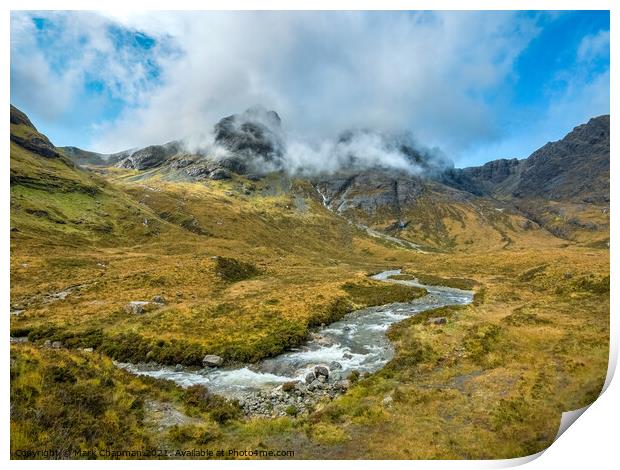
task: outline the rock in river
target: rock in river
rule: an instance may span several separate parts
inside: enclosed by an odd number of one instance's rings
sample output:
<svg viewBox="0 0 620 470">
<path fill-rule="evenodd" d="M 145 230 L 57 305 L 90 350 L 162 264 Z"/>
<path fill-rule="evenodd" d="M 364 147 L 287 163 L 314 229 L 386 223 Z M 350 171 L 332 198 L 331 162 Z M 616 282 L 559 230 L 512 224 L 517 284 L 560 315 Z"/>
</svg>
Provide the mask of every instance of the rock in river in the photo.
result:
<svg viewBox="0 0 620 470">
<path fill-rule="evenodd" d="M 324 376 L 326 380 L 329 376 L 329 370 L 327 367 L 318 365 L 320 366 L 315 366 L 314 370 L 314 374 L 315 374 L 317 378 L 321 376 Z"/>
<path fill-rule="evenodd" d="M 202 362 L 205 367 L 218 367 L 222 365 L 223 363 L 223 358 L 219 356 L 215 355 L 207 355 L 203 358 Z"/>
</svg>

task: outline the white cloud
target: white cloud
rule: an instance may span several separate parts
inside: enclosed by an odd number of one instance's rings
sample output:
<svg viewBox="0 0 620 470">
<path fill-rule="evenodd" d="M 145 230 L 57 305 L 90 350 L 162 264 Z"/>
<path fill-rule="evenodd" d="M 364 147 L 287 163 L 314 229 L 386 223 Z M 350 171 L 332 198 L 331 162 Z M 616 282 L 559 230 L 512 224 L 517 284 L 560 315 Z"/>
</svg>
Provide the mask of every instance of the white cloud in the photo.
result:
<svg viewBox="0 0 620 470">
<path fill-rule="evenodd" d="M 537 32 L 534 18 L 508 12 L 449 12 L 373 13 L 179 12 L 160 14 L 156 13 L 107 17 L 161 39 L 170 38 L 184 52 L 177 58 L 157 57 L 162 69 L 163 85 L 145 94 L 117 120 L 102 125 L 102 133 L 95 143 L 96 150 L 111 151 L 170 140 L 207 131 L 221 117 L 260 104 L 278 111 L 288 133 L 303 139 L 332 136 L 349 127 L 374 127 L 384 130 L 411 129 L 419 140 L 429 145 L 440 145 L 450 153 L 465 148 L 480 139 L 491 138 L 497 133 L 495 112 L 486 104 L 485 92 L 498 86 L 510 76 L 514 60 Z"/>
<path fill-rule="evenodd" d="M 100 82 L 112 99 L 119 99 L 130 105 L 144 103 L 145 95 L 152 87 L 152 80 L 145 65 L 145 59 L 164 54 L 156 50 L 147 52 L 139 48 L 119 47 L 110 31 L 115 24 L 104 16 L 87 12 L 44 12 L 38 13 L 19 11 L 11 13 L 11 85 L 13 95 L 22 103 L 49 119 L 58 118 L 77 104 L 78 99 L 87 99 L 80 106 L 97 105 L 96 98 L 91 104 L 87 100 L 92 97 L 83 94 L 87 81 L 94 80 Z M 49 24 L 38 31 L 32 18 L 41 18 Z"/>
<path fill-rule="evenodd" d="M 602 56 L 609 57 L 610 37 L 610 31 L 602 30 L 594 34 L 586 36 L 582 39 L 577 51 L 577 60 L 582 62 L 594 60 Z"/>
</svg>

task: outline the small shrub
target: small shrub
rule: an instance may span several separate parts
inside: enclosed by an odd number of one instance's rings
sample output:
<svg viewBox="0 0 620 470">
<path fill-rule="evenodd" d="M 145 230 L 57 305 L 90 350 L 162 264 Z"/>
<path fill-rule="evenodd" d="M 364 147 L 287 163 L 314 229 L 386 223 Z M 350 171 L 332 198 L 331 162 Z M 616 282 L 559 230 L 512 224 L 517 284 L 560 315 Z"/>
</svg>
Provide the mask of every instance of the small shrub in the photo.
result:
<svg viewBox="0 0 620 470">
<path fill-rule="evenodd" d="M 541 318 L 538 315 L 534 313 L 522 311 L 521 309 L 515 309 L 515 311 L 509 315 L 503 318 L 502 321 L 512 326 L 539 325 L 552 323 L 549 320 Z"/>
<path fill-rule="evenodd" d="M 230 282 L 235 282 L 251 278 L 259 274 L 260 272 L 258 268 L 252 264 L 240 261 L 233 258 L 219 257 L 216 258 L 216 273 L 224 280 Z"/>
<path fill-rule="evenodd" d="M 197 384 L 191 386 L 184 390 L 183 396 L 183 400 L 186 405 L 198 408 L 202 411 L 206 411 L 210 405 L 211 395 L 207 388 L 202 385 Z"/>
<path fill-rule="evenodd" d="M 45 372 L 46 377 L 53 382 L 58 383 L 76 383 L 77 379 L 74 374 L 69 368 L 60 366 L 52 366 L 47 368 Z"/>
<path fill-rule="evenodd" d="M 359 381 L 360 376 L 360 372 L 356 370 L 352 370 L 348 377 L 348 379 L 351 383 L 355 383 Z"/>
<path fill-rule="evenodd" d="M 548 265 L 544 264 L 527 270 L 520 274 L 517 279 L 522 282 L 528 282 L 534 279 L 539 274 L 540 274 L 546 270 L 547 266 Z"/>
<path fill-rule="evenodd" d="M 294 390 L 297 383 L 298 382 L 292 381 L 288 382 L 285 382 L 282 386 L 282 390 L 285 392 L 290 392 Z"/>
<path fill-rule="evenodd" d="M 323 423 L 319 423 L 312 427 L 312 437 L 320 443 L 325 444 L 332 445 L 341 443 L 349 439 L 349 437 L 341 427 L 333 424 Z"/>
<path fill-rule="evenodd" d="M 227 400 L 221 397 L 214 397 L 218 399 L 214 399 L 209 407 L 209 413 L 212 419 L 218 423 L 224 424 L 231 420 L 238 419 L 241 415 L 241 410 L 238 403 Z"/>
<path fill-rule="evenodd" d="M 499 337 L 502 329 L 497 325 L 489 323 L 484 323 L 482 324 L 476 325 L 469 330 L 463 341 L 463 345 L 471 358 L 476 361 L 480 361 L 485 356 L 493 350 L 499 341 Z"/>
</svg>

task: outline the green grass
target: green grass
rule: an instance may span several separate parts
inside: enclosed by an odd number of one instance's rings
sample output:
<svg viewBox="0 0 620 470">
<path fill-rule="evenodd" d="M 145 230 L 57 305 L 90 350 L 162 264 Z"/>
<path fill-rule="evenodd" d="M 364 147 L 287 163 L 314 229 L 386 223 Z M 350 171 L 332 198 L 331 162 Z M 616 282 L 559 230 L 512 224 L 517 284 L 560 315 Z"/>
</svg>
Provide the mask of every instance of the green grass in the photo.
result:
<svg viewBox="0 0 620 470">
<path fill-rule="evenodd" d="M 21 458 L 15 453 L 19 450 L 51 449 L 68 453 L 59 458 L 72 458 L 75 451 L 90 450 L 95 452 L 111 448 L 145 448 L 154 443 L 143 425 L 145 388 L 139 381 L 126 376 L 108 360 L 100 359 L 94 362 L 79 354 L 70 354 L 48 350 L 41 351 L 31 346 L 11 347 L 11 440 L 12 458 Z"/>
<path fill-rule="evenodd" d="M 310 183 L 275 174 L 255 183 L 242 178 L 208 183 L 169 182 L 155 174 L 145 178 L 131 170 L 103 169 L 100 176 L 74 168 L 66 159 L 40 157 L 11 143 L 11 305 L 25 311 L 11 317 L 11 334 L 29 337 L 32 343 L 11 346 L 11 449 L 33 448 L 92 449 L 155 446 L 190 448 L 294 449 L 298 458 L 402 458 L 507 458 L 529 454 L 545 448 L 555 435 L 561 412 L 591 404 L 601 389 L 607 369 L 609 332 L 609 253 L 598 241 L 608 239 L 608 233 L 579 234 L 576 242 L 560 241 L 539 230 L 518 230 L 521 218 L 485 206 L 481 217 L 468 204 L 451 206 L 443 199 L 433 206 L 425 195 L 410 214 L 413 222 L 399 235 L 438 249 L 431 253 L 416 253 L 370 237 L 324 208 Z M 387 332 L 395 348 L 394 358 L 383 370 L 369 376 L 354 374 L 349 392 L 333 401 L 320 403 L 311 415 L 301 415 L 291 408 L 287 416 L 270 420 L 241 417 L 238 407 L 200 388 L 185 390 L 168 382 L 131 376 L 113 366 L 111 359 L 197 365 L 206 353 L 222 355 L 228 363 L 257 361 L 301 344 L 312 327 L 337 320 L 353 309 L 407 301 L 425 294 L 425 289 L 369 280 L 366 273 L 402 267 L 402 278 L 476 291 L 472 305 L 428 311 L 395 325 Z M 167 300 L 140 316 L 125 313 L 126 302 L 151 299 L 160 294 Z M 69 349 L 56 350 L 41 347 L 46 339 L 62 341 Z M 165 422 L 166 412 L 184 416 L 175 427 Z M 446 324 L 429 324 L 429 317 L 447 316 Z M 386 221 L 379 213 L 371 225 L 383 227 Z M 55 299 L 52 294 L 69 289 L 65 300 Z M 77 348 L 94 347 L 95 353 L 80 353 Z"/>
</svg>

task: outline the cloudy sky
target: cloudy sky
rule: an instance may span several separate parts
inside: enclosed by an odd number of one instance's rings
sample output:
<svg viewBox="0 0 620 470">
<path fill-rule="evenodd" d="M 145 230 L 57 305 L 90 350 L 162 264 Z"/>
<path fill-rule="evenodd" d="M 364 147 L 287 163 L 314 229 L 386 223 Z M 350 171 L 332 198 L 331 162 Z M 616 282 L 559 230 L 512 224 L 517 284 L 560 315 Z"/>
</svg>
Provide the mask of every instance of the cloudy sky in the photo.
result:
<svg viewBox="0 0 620 470">
<path fill-rule="evenodd" d="M 100 152 L 111 152 L 205 134 L 219 118 L 259 104 L 280 113 L 286 133 L 311 143 L 330 138 L 348 128 L 365 127 L 388 131 L 409 130 L 424 146 L 441 148 L 458 166 L 468 166 L 503 157 L 524 157 L 549 140 L 556 140 L 591 117 L 609 112 L 609 14 L 605 12 L 244 12 L 147 12 L 143 13 L 87 12 L 13 12 L 11 16 L 11 102 L 29 115 L 36 125 L 58 145 L 73 145 Z"/>
</svg>

